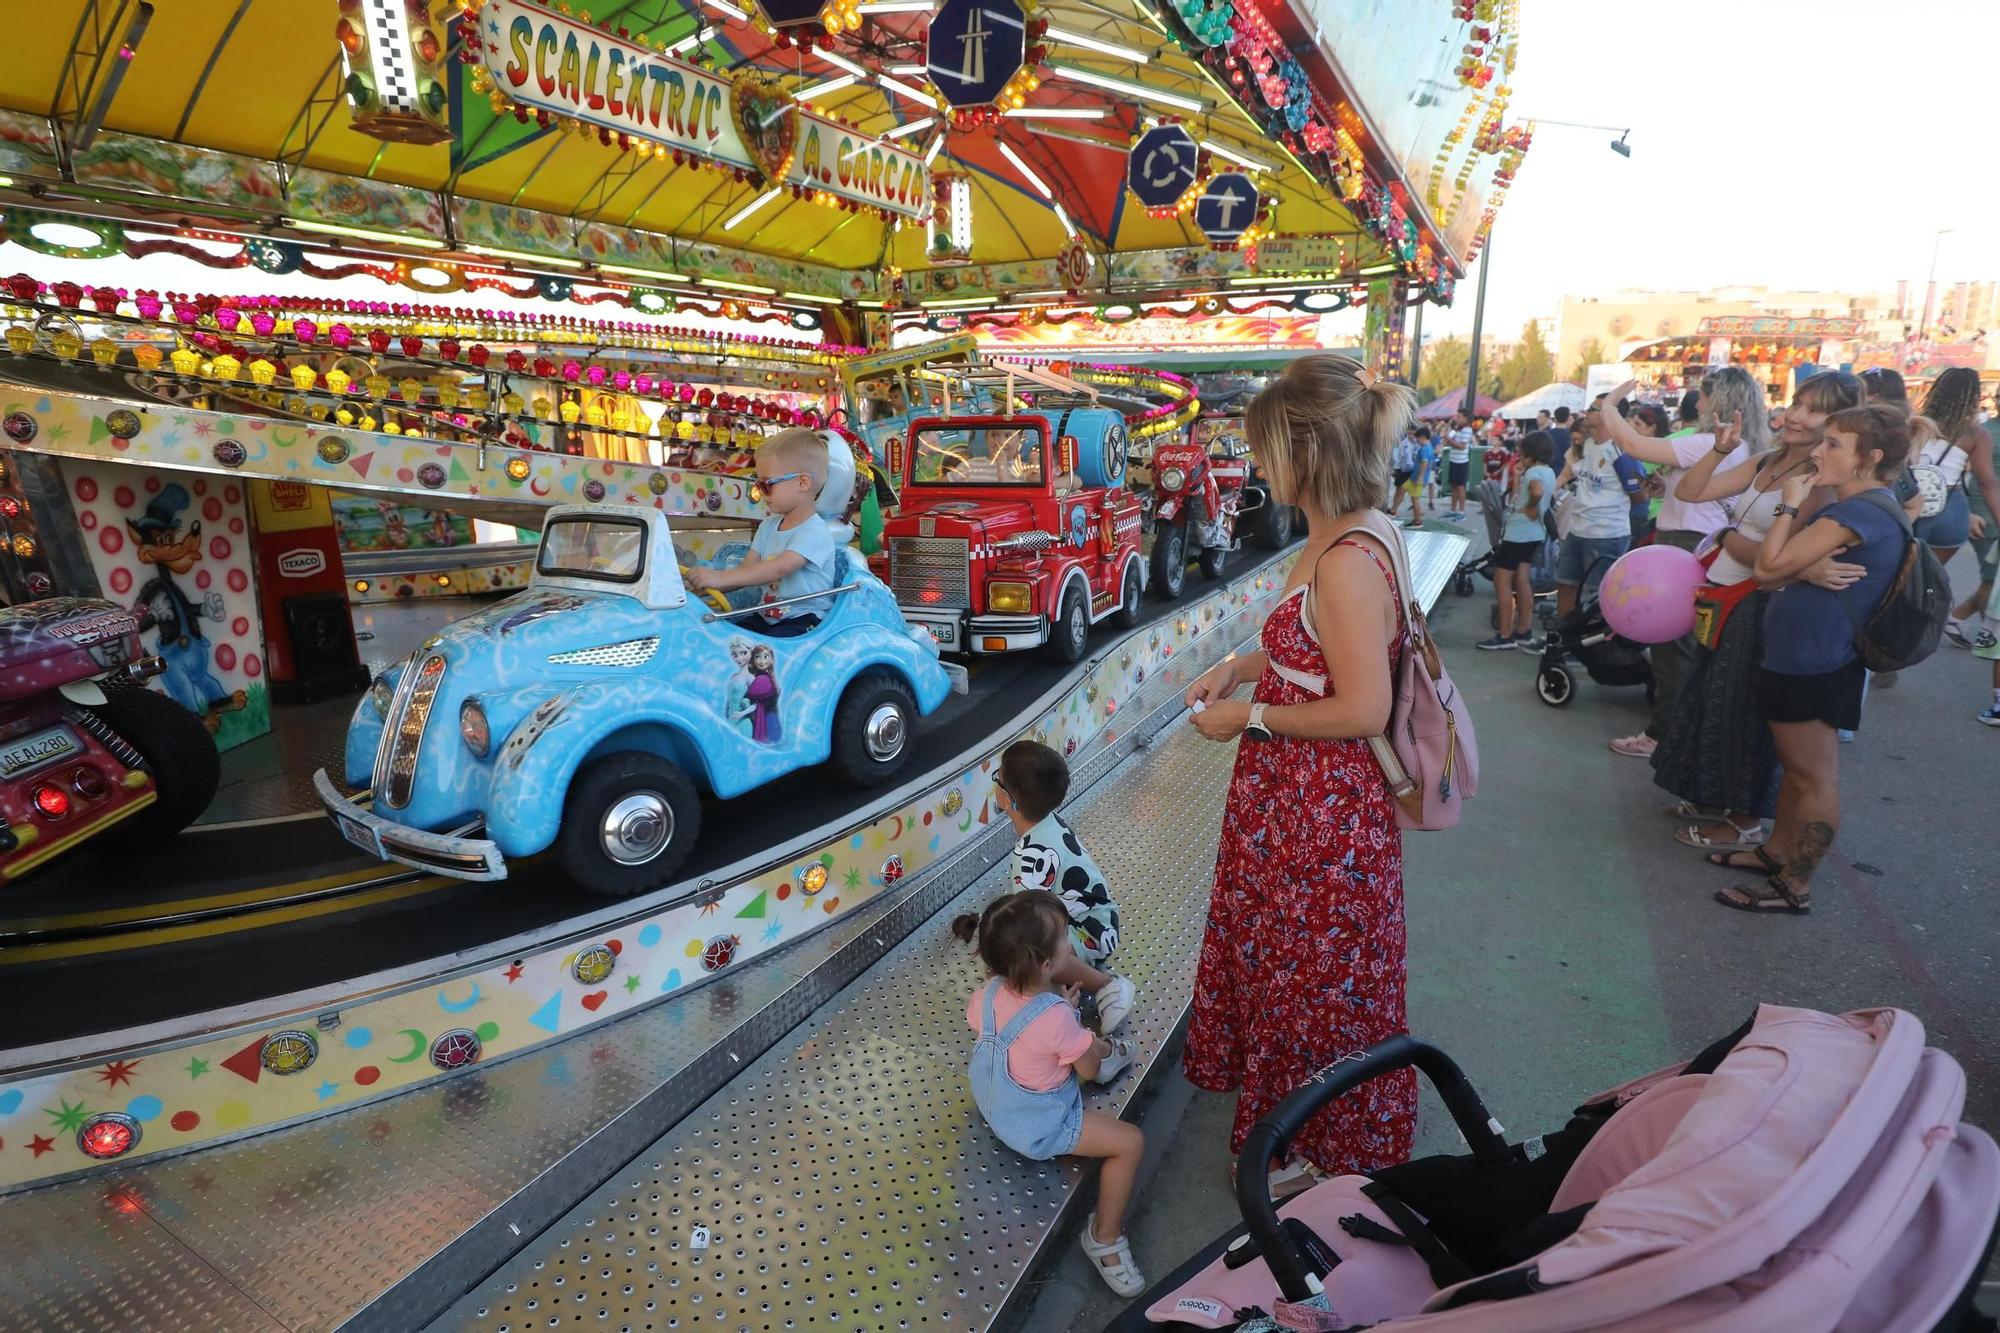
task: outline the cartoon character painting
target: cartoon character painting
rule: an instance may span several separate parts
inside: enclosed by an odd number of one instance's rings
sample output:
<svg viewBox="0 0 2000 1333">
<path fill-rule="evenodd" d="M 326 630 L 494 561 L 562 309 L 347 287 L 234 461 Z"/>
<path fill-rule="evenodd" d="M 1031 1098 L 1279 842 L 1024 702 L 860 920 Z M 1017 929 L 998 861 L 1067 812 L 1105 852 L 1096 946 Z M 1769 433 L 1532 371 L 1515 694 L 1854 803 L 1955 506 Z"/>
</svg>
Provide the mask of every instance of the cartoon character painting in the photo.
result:
<svg viewBox="0 0 2000 1333">
<path fill-rule="evenodd" d="M 1080 547 L 1088 544 L 1090 535 L 1088 515 L 1084 506 L 1078 505 L 1070 509 L 1068 543 Z"/>
<path fill-rule="evenodd" d="M 391 501 L 384 500 L 376 502 L 382 518 L 384 542 L 389 549 L 407 549 L 411 544 L 411 537 L 402 508 Z"/>
<path fill-rule="evenodd" d="M 783 739 L 778 705 L 779 687 L 775 677 L 775 652 L 769 645 L 759 644 L 752 649 L 749 660 L 750 679 L 746 688 L 746 696 L 751 708 L 751 738 L 758 742 L 775 743 Z"/>
<path fill-rule="evenodd" d="M 191 519 L 183 530 L 181 515 L 192 502 L 187 490 L 176 482 L 162 487 L 139 518 L 125 520 L 141 564 L 153 566 L 156 575 L 141 586 L 133 610 L 150 612 L 157 632 L 157 653 L 168 665 L 160 679 L 167 693 L 181 705 L 203 716 L 211 734 L 218 728 L 221 713 L 244 709 L 246 692 L 226 690 L 211 671 L 212 649 L 200 622 L 205 619 L 222 622 L 225 613 L 220 593 L 210 591 L 198 609 L 175 581 L 174 575 L 186 575 L 201 558 L 201 522 Z"/>
<path fill-rule="evenodd" d="M 753 646 L 747 639 L 735 638 L 729 642 L 728 651 L 735 669 L 729 677 L 725 688 L 724 719 L 747 737 L 753 734 L 753 708 L 747 692 L 753 680 L 750 665 L 753 654 Z"/>
</svg>

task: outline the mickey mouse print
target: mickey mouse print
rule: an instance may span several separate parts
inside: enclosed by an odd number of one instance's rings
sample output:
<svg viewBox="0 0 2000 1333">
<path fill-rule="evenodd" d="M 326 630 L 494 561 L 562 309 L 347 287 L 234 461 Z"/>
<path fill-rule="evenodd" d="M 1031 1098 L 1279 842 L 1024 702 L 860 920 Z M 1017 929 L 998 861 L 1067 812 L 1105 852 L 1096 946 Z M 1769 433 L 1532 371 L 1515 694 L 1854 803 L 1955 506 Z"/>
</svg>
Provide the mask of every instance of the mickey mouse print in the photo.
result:
<svg viewBox="0 0 2000 1333">
<path fill-rule="evenodd" d="M 1109 958 L 1118 946 L 1119 915 L 1101 871 L 1061 815 L 1051 813 L 1022 835 L 1014 848 L 1014 875 L 1019 889 L 1052 891 L 1062 901 L 1069 916 L 1073 943 L 1080 959 L 1093 966 Z"/>
</svg>

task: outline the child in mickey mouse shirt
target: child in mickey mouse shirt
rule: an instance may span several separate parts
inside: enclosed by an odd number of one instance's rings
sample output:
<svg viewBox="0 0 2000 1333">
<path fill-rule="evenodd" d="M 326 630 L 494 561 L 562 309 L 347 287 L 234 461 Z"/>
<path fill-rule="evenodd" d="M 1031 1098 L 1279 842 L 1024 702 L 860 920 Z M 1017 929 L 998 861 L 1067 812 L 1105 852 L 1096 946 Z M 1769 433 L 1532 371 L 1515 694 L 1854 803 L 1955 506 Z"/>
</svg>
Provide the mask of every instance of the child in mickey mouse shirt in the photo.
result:
<svg viewBox="0 0 2000 1333">
<path fill-rule="evenodd" d="M 1095 996 L 1100 1032 L 1110 1034 L 1125 1020 L 1133 1005 L 1136 991 L 1130 979 L 1105 972 L 1099 966 L 1117 949 L 1119 916 L 1101 871 L 1066 822 L 1056 812 L 1067 793 L 1070 775 L 1062 754 L 1035 741 L 1019 741 L 1003 751 L 995 780 L 997 806 L 1008 815 L 1020 836 L 1014 850 L 1014 876 L 1018 889 L 1051 891 L 1061 900 L 1068 916 L 1074 955 L 1062 963 L 1051 979 L 1057 987 L 1072 987 Z"/>
</svg>

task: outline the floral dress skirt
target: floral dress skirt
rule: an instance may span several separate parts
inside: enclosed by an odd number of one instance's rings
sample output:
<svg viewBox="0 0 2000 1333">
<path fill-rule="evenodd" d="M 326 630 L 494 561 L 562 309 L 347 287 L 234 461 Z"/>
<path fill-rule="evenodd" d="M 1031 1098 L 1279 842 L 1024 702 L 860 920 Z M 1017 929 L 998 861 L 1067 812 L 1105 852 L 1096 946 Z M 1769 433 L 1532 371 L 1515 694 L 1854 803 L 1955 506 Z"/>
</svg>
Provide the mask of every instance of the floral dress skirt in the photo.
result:
<svg viewBox="0 0 2000 1333">
<path fill-rule="evenodd" d="M 1278 739 L 1240 742 L 1228 795 L 1183 1064 L 1189 1081 L 1209 1091 L 1240 1090 L 1230 1148 L 1239 1152 L 1250 1128 L 1293 1090 L 1341 1056 L 1406 1031 L 1406 942 L 1400 834 L 1385 779 L 1365 740 Z M 1374 1080 L 1335 1102 L 1309 1121 L 1292 1150 L 1329 1174 L 1378 1169 L 1407 1160 L 1412 1148 L 1417 1097 L 1414 1070 Z M 1274 609 L 1261 634 L 1271 665 L 1257 683 L 1254 699 L 1273 705 L 1300 704 L 1322 697 L 1300 681 L 1324 678 L 1324 658 L 1301 620 L 1302 590 Z"/>
</svg>

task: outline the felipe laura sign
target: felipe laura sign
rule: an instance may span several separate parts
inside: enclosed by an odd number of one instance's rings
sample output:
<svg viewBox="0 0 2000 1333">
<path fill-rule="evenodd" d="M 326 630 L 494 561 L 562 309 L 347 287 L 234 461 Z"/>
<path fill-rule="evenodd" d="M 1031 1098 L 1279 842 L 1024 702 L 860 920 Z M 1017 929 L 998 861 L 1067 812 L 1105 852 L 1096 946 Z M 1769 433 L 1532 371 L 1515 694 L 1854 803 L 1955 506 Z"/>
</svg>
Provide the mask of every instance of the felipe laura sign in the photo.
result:
<svg viewBox="0 0 2000 1333">
<path fill-rule="evenodd" d="M 499 92 L 517 103 L 653 142 L 711 162 L 761 175 L 771 169 L 766 144 L 746 143 L 735 101 L 737 90 L 728 79 L 522 0 L 486 0 L 477 15 L 479 59 Z M 780 184 L 805 187 L 903 216 L 918 217 L 930 208 L 928 173 L 920 155 L 854 131 L 786 100 L 774 108 L 758 107 L 752 130 L 782 136 L 775 115 L 795 119 L 794 150 Z"/>
</svg>

